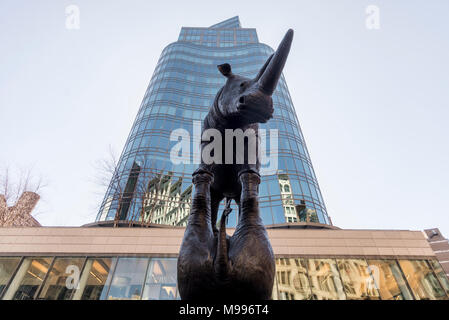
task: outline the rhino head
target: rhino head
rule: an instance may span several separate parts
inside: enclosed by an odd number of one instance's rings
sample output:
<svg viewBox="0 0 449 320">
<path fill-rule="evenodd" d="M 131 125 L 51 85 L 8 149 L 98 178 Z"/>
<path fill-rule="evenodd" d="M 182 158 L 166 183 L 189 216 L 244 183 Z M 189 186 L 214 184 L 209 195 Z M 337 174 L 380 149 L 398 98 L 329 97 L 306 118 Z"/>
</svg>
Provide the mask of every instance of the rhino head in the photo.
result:
<svg viewBox="0 0 449 320">
<path fill-rule="evenodd" d="M 267 60 L 255 78 L 251 79 L 238 75 L 232 73 L 231 66 L 227 63 L 217 66 L 219 70 L 227 79 L 226 83 L 223 88 L 219 91 L 219 96 L 217 100 L 218 108 L 220 113 L 229 118 L 233 119 L 236 124 L 247 123 L 264 123 L 271 119 L 274 111 L 273 106 L 272 95 L 275 90 L 288 56 L 293 38 L 293 30 L 289 29 L 283 39 L 276 51 Z"/>
</svg>

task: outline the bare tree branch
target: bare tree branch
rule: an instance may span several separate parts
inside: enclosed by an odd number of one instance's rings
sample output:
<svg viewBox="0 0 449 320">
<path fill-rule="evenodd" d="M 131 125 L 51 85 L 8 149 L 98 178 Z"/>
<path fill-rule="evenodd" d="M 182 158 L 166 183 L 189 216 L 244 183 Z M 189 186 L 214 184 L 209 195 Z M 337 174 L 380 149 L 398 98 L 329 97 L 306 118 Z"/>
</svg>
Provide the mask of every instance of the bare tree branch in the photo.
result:
<svg viewBox="0 0 449 320">
<path fill-rule="evenodd" d="M 35 226 L 41 226 L 31 215 L 32 212 L 41 196 L 40 195 L 44 185 L 42 177 L 34 174 L 32 168 L 25 169 L 21 168 L 12 171 L 9 166 L 7 166 L 0 170 L 0 226 L 16 226 L 20 225 Z"/>
</svg>

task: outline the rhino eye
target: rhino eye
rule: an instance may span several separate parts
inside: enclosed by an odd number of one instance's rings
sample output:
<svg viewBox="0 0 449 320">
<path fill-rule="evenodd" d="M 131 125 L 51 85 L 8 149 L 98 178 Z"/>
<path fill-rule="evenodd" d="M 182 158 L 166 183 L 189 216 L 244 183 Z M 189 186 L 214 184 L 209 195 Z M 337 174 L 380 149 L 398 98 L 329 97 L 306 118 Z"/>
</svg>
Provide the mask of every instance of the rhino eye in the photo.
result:
<svg viewBox="0 0 449 320">
<path fill-rule="evenodd" d="M 246 83 L 247 82 L 242 82 L 240 85 L 240 87 L 243 87 Z"/>
</svg>

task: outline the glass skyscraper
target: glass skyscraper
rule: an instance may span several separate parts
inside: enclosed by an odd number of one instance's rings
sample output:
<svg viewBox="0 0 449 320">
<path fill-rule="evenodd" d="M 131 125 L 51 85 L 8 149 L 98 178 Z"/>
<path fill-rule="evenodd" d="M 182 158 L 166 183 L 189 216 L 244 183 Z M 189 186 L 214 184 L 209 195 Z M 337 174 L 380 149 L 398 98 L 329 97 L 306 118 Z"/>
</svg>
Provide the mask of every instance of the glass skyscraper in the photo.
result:
<svg viewBox="0 0 449 320">
<path fill-rule="evenodd" d="M 198 165 L 193 163 L 174 164 L 170 159 L 170 150 L 178 142 L 169 140 L 173 130 L 180 128 L 189 131 L 192 144 L 200 142 L 194 140 L 193 123 L 204 119 L 220 87 L 224 85 L 225 79 L 217 69 L 217 64 L 230 63 L 234 73 L 253 78 L 274 49 L 259 42 L 256 30 L 252 28 L 242 28 L 238 16 L 206 28 L 182 27 L 178 40 L 170 44 L 163 50 L 138 112 L 97 217 L 95 221 L 120 220 L 181 226 L 186 224 L 190 208 L 192 190 L 191 175 Z M 259 128 L 278 130 L 278 161 L 277 171 L 263 175 L 259 190 L 261 217 L 266 225 L 297 222 L 316 222 L 331 225 L 326 209 L 285 80 L 282 76 L 273 95 L 274 118 Z M 233 211 L 228 221 L 228 226 L 235 226 L 237 209 Z"/>
</svg>

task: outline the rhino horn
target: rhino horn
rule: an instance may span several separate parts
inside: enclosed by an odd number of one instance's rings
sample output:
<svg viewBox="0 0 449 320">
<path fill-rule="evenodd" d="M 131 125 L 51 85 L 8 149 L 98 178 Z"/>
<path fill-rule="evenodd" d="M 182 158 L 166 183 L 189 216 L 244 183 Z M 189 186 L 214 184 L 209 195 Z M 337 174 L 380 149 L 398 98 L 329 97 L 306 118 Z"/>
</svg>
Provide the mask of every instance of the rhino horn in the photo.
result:
<svg viewBox="0 0 449 320">
<path fill-rule="evenodd" d="M 268 65 L 264 65 L 261 70 L 258 76 L 259 87 L 265 94 L 272 95 L 276 87 L 287 59 L 290 49 L 293 38 L 294 33 L 292 29 L 289 29 L 283 39 L 276 51 L 269 59 Z"/>
</svg>

